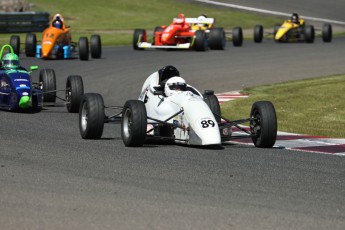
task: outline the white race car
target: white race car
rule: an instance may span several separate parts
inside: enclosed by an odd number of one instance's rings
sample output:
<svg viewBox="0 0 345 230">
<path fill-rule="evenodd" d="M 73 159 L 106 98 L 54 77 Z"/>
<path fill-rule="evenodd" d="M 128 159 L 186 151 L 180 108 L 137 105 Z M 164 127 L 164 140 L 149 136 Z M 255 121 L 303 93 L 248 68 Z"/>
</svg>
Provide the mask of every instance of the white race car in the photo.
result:
<svg viewBox="0 0 345 230">
<path fill-rule="evenodd" d="M 206 90 L 205 94 L 201 94 L 197 89 L 190 85 L 186 84 L 183 78 L 179 77 L 179 72 L 174 66 L 165 66 L 148 77 L 144 83 L 138 100 L 128 100 L 123 107 L 117 106 L 104 107 L 103 97 L 99 94 L 94 93 L 85 94 L 80 106 L 79 119 L 80 135 L 85 139 L 96 139 L 101 138 L 103 131 L 104 123 L 121 121 L 121 133 L 124 144 L 129 147 L 134 147 L 143 146 L 145 142 L 150 139 L 159 140 L 172 140 L 177 143 L 190 145 L 203 146 L 220 146 L 223 142 L 234 139 L 251 137 L 255 146 L 265 148 L 271 147 L 275 144 L 277 133 L 277 124 L 276 113 L 273 104 L 268 101 L 263 101 L 255 102 L 252 107 L 249 118 L 233 121 L 231 121 L 221 116 L 220 108 L 217 97 L 214 95 L 212 90 Z M 119 112 L 110 116 L 105 116 L 105 108 L 119 110 Z M 232 132 L 232 127 L 236 127 L 247 134 L 234 136 Z M 250 122 L 250 131 L 247 131 L 241 124 L 246 122 Z"/>
</svg>

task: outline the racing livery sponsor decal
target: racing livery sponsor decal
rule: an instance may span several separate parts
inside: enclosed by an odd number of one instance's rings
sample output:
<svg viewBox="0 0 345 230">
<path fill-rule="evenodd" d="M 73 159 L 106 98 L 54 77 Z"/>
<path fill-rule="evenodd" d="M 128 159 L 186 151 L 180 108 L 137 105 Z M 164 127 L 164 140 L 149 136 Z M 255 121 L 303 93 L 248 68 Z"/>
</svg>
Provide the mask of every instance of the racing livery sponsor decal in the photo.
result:
<svg viewBox="0 0 345 230">
<path fill-rule="evenodd" d="M 14 81 L 23 81 L 28 82 L 30 80 L 26 79 L 14 79 Z"/>
</svg>

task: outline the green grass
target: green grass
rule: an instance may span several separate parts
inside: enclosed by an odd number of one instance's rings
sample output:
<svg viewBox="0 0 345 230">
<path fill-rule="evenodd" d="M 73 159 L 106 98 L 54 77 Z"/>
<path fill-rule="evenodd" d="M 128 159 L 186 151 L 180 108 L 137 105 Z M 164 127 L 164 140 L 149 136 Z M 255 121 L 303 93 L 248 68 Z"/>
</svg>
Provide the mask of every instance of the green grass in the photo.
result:
<svg viewBox="0 0 345 230">
<path fill-rule="evenodd" d="M 188 17 L 196 17 L 202 14 L 206 14 L 210 17 L 216 18 L 217 26 L 222 27 L 227 30 L 231 30 L 235 26 L 252 29 L 257 24 L 261 24 L 267 27 L 271 27 L 282 20 L 274 17 L 221 8 L 203 4 L 194 4 L 179 0 L 115 0 L 111 1 L 107 0 L 97 0 L 99 1 L 89 0 L 26 0 L 34 5 L 34 11 L 40 11 L 49 12 L 51 16 L 57 13 L 61 13 L 64 17 L 67 24 L 71 26 L 72 30 L 72 37 L 75 40 L 81 36 L 97 33 L 101 35 L 103 45 L 131 45 L 132 39 L 133 29 L 140 28 L 152 30 L 157 26 L 170 24 L 173 18 L 177 17 L 178 13 L 183 13 Z M 0 35 L 0 43 L 8 43 L 10 35 Z M 25 39 L 25 35 L 20 35 L 21 39 Z"/>
<path fill-rule="evenodd" d="M 287 82 L 280 84 L 263 86 L 245 89 L 242 93 L 250 94 L 248 98 L 232 101 L 222 104 L 221 109 L 224 116 L 233 119 L 248 117 L 251 106 L 255 101 L 264 100 L 272 101 L 275 107 L 277 115 L 279 131 L 285 131 L 295 133 L 342 138 L 345 138 L 345 75 L 334 76 L 317 78 L 307 80 Z"/>
</svg>

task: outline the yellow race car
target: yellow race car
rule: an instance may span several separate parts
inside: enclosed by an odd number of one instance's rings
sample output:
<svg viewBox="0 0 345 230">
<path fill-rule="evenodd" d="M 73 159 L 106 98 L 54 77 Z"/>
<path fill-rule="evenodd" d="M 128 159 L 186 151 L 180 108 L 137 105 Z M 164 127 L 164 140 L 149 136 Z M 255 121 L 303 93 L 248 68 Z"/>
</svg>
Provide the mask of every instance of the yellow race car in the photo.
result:
<svg viewBox="0 0 345 230">
<path fill-rule="evenodd" d="M 315 39 L 315 31 L 314 26 L 310 25 L 306 25 L 305 21 L 302 19 L 300 19 L 297 13 L 293 13 L 290 19 L 286 20 L 280 25 L 275 26 L 273 32 L 274 40 L 277 42 L 302 42 L 313 43 Z M 322 30 L 322 38 L 324 42 L 331 42 L 332 38 L 332 28 L 331 24 L 324 24 Z M 256 25 L 254 28 L 254 42 L 261 43 L 263 39 L 264 31 L 262 25 Z"/>
<path fill-rule="evenodd" d="M 190 24 L 190 30 L 195 31 L 201 30 L 205 31 L 206 35 L 208 39 L 208 43 L 211 49 L 224 49 L 225 47 L 225 40 L 231 40 L 233 44 L 233 46 L 242 46 L 243 42 L 243 35 L 242 28 L 240 27 L 234 27 L 231 32 L 227 32 L 222 28 L 216 28 L 215 26 L 215 22 L 216 22 L 215 18 L 209 18 L 205 15 L 202 15 L 196 18 L 186 18 L 186 22 Z M 223 40 L 218 38 L 223 37 Z M 221 41 L 223 42 L 218 42 Z"/>
</svg>

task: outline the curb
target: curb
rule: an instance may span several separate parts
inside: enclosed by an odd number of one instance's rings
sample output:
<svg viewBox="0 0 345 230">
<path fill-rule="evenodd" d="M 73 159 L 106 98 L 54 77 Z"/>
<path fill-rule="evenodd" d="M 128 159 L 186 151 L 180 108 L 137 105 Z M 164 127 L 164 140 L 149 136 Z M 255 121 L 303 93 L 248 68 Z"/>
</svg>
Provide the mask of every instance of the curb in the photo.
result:
<svg viewBox="0 0 345 230">
<path fill-rule="evenodd" d="M 312 136 L 308 135 L 298 134 L 283 132 L 278 131 L 277 138 L 274 148 L 293 150 L 307 152 L 319 153 L 332 155 L 345 156 L 345 139 L 337 138 L 332 138 L 320 136 Z M 220 104 L 231 100 L 235 100 L 239 98 L 245 98 L 249 95 L 239 93 L 239 91 L 233 91 L 229 92 L 216 94 L 218 98 Z M 245 138 L 243 139 L 228 141 L 231 143 L 237 143 L 249 145 L 253 145 L 251 138 Z M 241 135 L 241 131 L 235 128 L 234 127 L 233 132 L 237 135 Z"/>
</svg>

